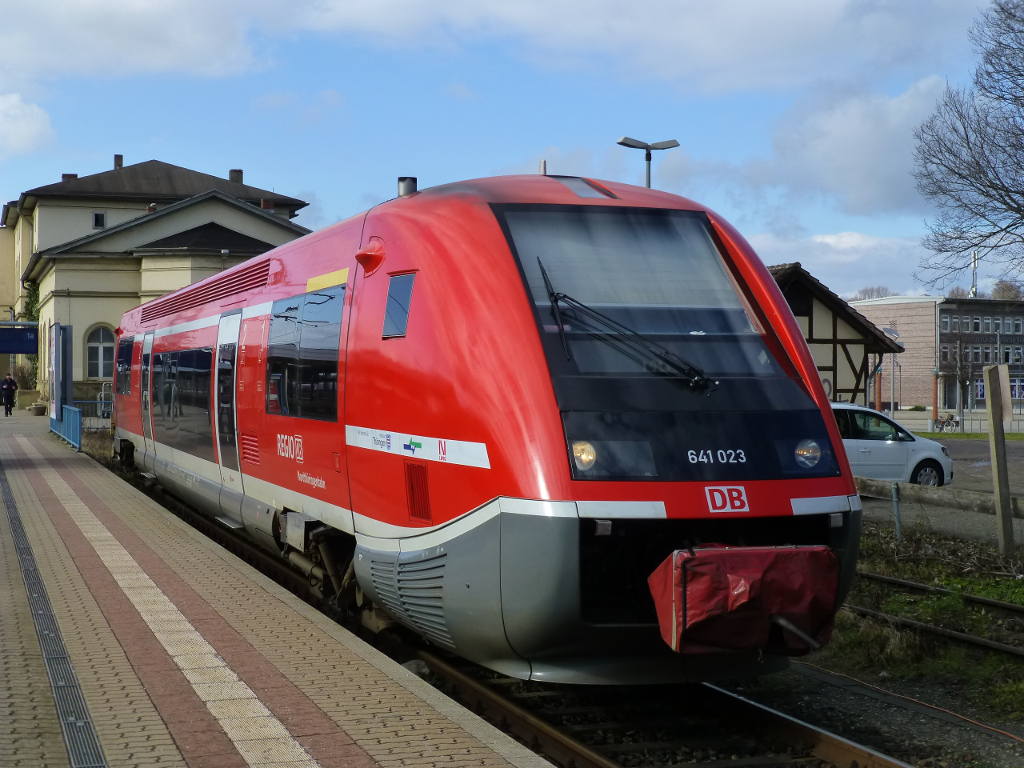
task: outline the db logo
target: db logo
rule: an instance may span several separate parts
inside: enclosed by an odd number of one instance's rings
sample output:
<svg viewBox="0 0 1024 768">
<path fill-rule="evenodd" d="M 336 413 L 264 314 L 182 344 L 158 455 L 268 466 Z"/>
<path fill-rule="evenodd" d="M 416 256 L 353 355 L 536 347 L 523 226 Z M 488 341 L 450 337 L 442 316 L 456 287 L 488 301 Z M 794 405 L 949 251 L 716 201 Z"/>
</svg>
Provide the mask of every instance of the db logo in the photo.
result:
<svg viewBox="0 0 1024 768">
<path fill-rule="evenodd" d="M 749 506 L 744 487 L 740 486 L 720 486 L 718 487 L 706 487 L 705 492 L 710 512 L 749 512 Z"/>
</svg>

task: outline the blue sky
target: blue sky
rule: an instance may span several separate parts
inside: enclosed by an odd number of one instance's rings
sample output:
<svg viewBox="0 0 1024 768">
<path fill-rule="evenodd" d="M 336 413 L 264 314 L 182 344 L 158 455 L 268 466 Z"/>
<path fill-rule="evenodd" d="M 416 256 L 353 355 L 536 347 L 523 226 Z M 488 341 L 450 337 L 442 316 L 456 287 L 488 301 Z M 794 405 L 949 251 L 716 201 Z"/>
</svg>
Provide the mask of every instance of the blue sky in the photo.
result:
<svg viewBox="0 0 1024 768">
<path fill-rule="evenodd" d="M 677 138 L 682 147 L 655 155 L 654 186 L 709 204 L 742 230 L 768 264 L 798 261 L 841 295 L 880 283 L 905 294 L 940 290 L 914 278 L 930 208 L 915 192 L 911 174 L 914 128 L 929 115 L 945 83 L 966 83 L 975 65 L 966 32 L 982 4 L 969 0 L 724 0 L 715 3 L 655 0 L 634 7 L 607 0 L 523 0 L 507 5 L 484 0 L 295 0 L 289 4 L 265 0 L 53 0 L 17 6 L 0 29 L 0 197 L 10 201 L 27 189 L 59 180 L 62 171 L 84 175 L 110 169 L 115 152 L 129 163 L 158 159 L 217 175 L 243 167 L 246 182 L 311 201 L 297 221 L 315 230 L 394 195 L 396 176 L 415 175 L 423 186 L 494 174 L 534 172 L 544 158 L 550 171 L 643 184 L 642 152 L 615 146 L 622 134 L 649 141 Z M 982 269 L 982 287 L 999 275 Z"/>
</svg>

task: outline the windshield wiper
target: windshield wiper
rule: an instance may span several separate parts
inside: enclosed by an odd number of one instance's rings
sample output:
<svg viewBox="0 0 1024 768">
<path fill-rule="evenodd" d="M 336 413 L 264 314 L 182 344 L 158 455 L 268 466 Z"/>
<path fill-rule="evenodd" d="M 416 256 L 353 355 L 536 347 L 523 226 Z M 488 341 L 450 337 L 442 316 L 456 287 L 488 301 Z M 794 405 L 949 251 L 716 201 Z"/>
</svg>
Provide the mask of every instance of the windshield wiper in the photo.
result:
<svg viewBox="0 0 1024 768">
<path fill-rule="evenodd" d="M 553 316 L 557 325 L 562 346 L 567 360 L 572 361 L 572 356 L 571 351 L 568 345 L 564 322 L 562 319 L 558 304 L 558 296 L 561 294 L 556 294 L 545 268 L 539 256 L 538 263 L 550 302 Z"/>
<path fill-rule="evenodd" d="M 719 382 L 707 377 L 704 372 L 669 349 L 607 315 L 583 303 L 564 293 L 554 291 L 553 286 L 539 257 L 539 264 L 563 346 L 568 360 L 572 359 L 568 344 L 565 326 L 558 304 L 563 304 L 578 314 L 595 322 L 607 329 L 603 332 L 587 327 L 586 322 L 580 325 L 586 332 L 616 348 L 626 356 L 642 364 L 649 372 L 661 375 L 682 377 L 692 390 L 704 390 L 710 388 L 708 394 L 718 386 Z"/>
</svg>

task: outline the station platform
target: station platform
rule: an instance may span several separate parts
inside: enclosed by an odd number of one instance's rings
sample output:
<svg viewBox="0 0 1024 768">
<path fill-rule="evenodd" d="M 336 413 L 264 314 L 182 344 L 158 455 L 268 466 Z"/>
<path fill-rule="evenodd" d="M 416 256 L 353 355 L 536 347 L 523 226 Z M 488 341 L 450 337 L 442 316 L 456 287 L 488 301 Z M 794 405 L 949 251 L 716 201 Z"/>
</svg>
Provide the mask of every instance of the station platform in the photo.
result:
<svg viewBox="0 0 1024 768">
<path fill-rule="evenodd" d="M 449 699 L 168 512 L 96 462 L 48 433 L 48 419 L 21 412 L 0 420 L 0 684 L 0 766 L 7 768 L 177 766 L 194 768 L 289 767 L 511 766 L 533 768 L 550 764 Z"/>
</svg>

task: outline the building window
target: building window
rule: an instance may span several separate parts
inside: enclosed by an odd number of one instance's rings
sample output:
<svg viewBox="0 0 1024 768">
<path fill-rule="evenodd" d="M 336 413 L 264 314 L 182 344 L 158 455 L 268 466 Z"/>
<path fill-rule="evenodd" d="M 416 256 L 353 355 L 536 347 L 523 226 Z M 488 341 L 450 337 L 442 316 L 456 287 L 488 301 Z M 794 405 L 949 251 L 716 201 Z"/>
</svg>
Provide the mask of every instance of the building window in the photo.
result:
<svg viewBox="0 0 1024 768">
<path fill-rule="evenodd" d="M 952 330 L 954 333 L 958 333 L 960 329 L 960 316 L 952 316 Z"/>
<path fill-rule="evenodd" d="M 950 331 L 950 316 L 947 314 L 943 314 L 940 319 L 941 325 L 941 331 L 946 332 Z"/>
<path fill-rule="evenodd" d="M 87 338 L 87 378 L 111 378 L 113 373 L 114 349 L 114 334 L 110 329 L 102 326 L 92 330 Z"/>
<path fill-rule="evenodd" d="M 992 350 L 991 346 L 985 346 L 983 353 L 983 362 L 988 363 L 992 363 Z"/>
<path fill-rule="evenodd" d="M 993 329 L 996 334 L 1002 333 L 1002 318 L 996 316 L 993 320 Z"/>
<path fill-rule="evenodd" d="M 1000 362 L 1009 364 L 1011 361 L 1011 353 L 1012 351 L 1010 347 L 1002 347 L 1002 359 Z"/>
<path fill-rule="evenodd" d="M 1022 359 L 1022 346 L 1015 346 L 1013 349 L 1013 358 L 1012 362 L 1016 364 L 1021 363 Z"/>
<path fill-rule="evenodd" d="M 1014 320 L 1014 334 L 1022 334 L 1022 318 L 1016 317 Z"/>
<path fill-rule="evenodd" d="M 973 362 L 981 362 L 982 350 L 980 346 L 975 346 L 972 348 L 973 356 Z"/>
<path fill-rule="evenodd" d="M 940 362 L 949 362 L 949 345 L 941 345 L 940 350 Z"/>
<path fill-rule="evenodd" d="M 93 220 L 93 229 L 102 229 L 106 227 L 105 212 L 95 212 L 92 214 Z"/>
<path fill-rule="evenodd" d="M 992 333 L 992 317 L 985 317 L 983 321 L 984 325 L 984 333 Z"/>
<path fill-rule="evenodd" d="M 981 317 L 973 317 L 973 331 L 977 333 L 981 332 Z"/>
</svg>

